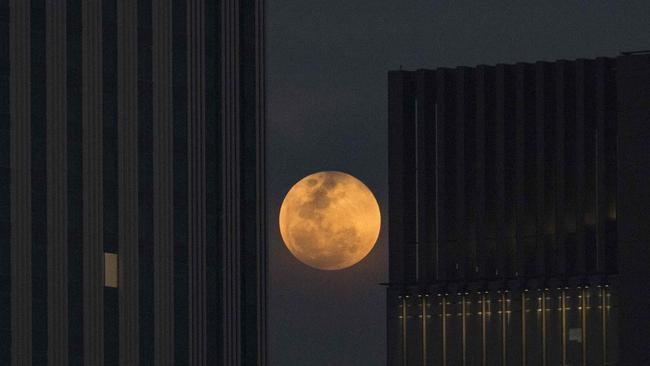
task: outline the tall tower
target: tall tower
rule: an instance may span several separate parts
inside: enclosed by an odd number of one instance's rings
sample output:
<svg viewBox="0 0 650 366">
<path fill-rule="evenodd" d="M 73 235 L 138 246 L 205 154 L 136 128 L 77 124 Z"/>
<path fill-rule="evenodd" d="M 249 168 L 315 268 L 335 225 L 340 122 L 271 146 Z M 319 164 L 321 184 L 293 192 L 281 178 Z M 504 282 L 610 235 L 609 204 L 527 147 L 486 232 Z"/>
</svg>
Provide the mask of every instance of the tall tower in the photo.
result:
<svg viewBox="0 0 650 366">
<path fill-rule="evenodd" d="M 642 343 L 648 341 L 650 320 L 644 309 L 650 304 L 648 293 L 650 251 L 647 246 L 649 194 L 646 182 L 650 179 L 650 150 L 647 145 L 650 98 L 650 56 L 629 54 L 619 57 L 428 70 L 389 72 L 389 248 L 390 278 L 387 294 L 388 357 L 390 366 L 455 365 L 627 365 L 648 363 L 650 355 Z"/>
<path fill-rule="evenodd" d="M 266 365 L 266 291 L 267 261 L 265 227 L 264 137 L 265 128 L 264 45 L 264 0 L 30 0 L 0 0 L 0 160 L 0 365 Z"/>
</svg>

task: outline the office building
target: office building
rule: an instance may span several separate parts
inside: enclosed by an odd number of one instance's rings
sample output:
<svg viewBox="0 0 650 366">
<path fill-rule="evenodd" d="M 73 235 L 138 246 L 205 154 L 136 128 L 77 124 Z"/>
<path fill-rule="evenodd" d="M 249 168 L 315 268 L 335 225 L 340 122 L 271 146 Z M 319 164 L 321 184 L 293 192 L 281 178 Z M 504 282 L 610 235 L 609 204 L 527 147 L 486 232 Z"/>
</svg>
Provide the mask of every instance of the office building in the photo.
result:
<svg viewBox="0 0 650 366">
<path fill-rule="evenodd" d="M 0 292 L 0 365 L 266 365 L 266 267 L 264 152 L 264 0 L 62 0 L 4 0 L 0 2 Z"/>
<path fill-rule="evenodd" d="M 646 141 L 650 133 L 650 55 L 632 52 L 619 57 L 410 71 L 389 72 L 389 277 L 387 293 L 388 364 L 392 366 L 439 365 L 455 366 L 488 365 L 558 366 L 639 365 L 650 363 L 650 317 L 649 214 L 650 148 Z"/>
</svg>

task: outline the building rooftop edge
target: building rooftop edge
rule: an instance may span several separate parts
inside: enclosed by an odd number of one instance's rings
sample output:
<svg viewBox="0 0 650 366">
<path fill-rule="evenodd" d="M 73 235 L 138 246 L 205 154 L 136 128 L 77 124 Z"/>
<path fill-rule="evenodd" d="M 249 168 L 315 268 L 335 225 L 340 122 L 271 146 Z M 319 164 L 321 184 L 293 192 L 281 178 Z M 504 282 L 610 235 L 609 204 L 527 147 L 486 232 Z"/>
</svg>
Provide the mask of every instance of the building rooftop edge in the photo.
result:
<svg viewBox="0 0 650 366">
<path fill-rule="evenodd" d="M 564 62 L 571 63 L 581 61 L 589 61 L 608 60 L 610 61 L 625 57 L 639 57 L 650 58 L 650 50 L 645 50 L 641 51 L 621 51 L 620 55 L 616 56 L 601 56 L 594 58 L 559 59 L 555 60 L 542 60 L 527 62 L 518 62 L 510 63 L 504 62 L 491 65 L 485 64 L 480 64 L 472 66 L 463 65 L 453 66 L 443 66 L 431 68 L 403 69 L 405 68 L 388 70 L 389 73 L 405 73 L 428 72 L 434 72 L 438 70 L 474 69 L 481 68 L 492 68 L 500 66 L 506 66 L 513 67 L 519 65 L 555 64 L 553 63 Z"/>
</svg>

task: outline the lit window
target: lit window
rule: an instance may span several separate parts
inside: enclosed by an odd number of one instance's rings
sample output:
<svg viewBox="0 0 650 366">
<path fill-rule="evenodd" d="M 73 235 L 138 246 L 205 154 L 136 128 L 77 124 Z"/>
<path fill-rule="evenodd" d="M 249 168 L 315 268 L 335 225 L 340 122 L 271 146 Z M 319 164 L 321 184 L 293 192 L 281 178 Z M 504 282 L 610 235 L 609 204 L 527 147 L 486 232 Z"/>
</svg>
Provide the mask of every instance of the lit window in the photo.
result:
<svg viewBox="0 0 650 366">
<path fill-rule="evenodd" d="M 105 284 L 104 282 L 105 287 L 109 287 L 116 288 L 118 287 L 118 255 L 115 253 L 104 253 L 104 274 Z"/>
</svg>

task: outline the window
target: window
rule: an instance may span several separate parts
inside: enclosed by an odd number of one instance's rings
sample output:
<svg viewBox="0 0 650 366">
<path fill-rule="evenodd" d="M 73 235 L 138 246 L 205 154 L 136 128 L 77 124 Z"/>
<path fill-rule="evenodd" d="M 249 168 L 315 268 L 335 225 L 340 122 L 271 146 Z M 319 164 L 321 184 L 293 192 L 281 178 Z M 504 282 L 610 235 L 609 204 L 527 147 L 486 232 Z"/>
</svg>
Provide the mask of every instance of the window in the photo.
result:
<svg viewBox="0 0 650 366">
<path fill-rule="evenodd" d="M 104 253 L 104 286 L 107 287 L 118 288 L 118 255 L 115 253 Z"/>
</svg>

